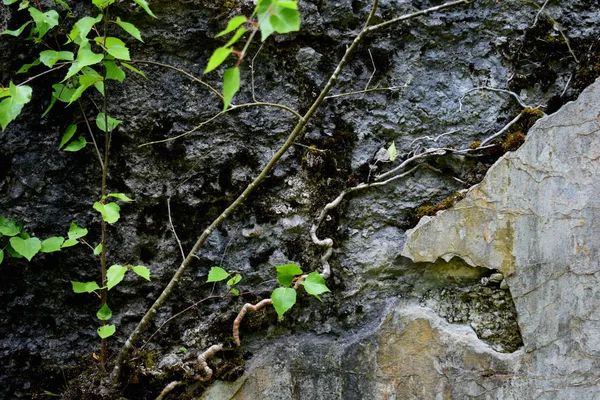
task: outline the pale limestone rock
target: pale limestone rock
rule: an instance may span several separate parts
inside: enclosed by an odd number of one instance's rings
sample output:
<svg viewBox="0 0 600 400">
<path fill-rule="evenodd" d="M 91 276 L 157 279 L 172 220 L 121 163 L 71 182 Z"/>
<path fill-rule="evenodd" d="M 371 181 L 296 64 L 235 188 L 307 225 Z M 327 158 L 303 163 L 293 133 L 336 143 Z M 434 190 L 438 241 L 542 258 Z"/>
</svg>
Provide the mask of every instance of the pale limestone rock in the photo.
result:
<svg viewBox="0 0 600 400">
<path fill-rule="evenodd" d="M 505 275 L 518 312 L 518 320 L 527 354 L 522 359 L 524 376 L 533 393 L 542 390 L 554 393 L 546 398 L 594 398 L 599 395 L 600 363 L 598 359 L 600 352 L 600 263 L 600 82 L 596 82 L 582 93 L 578 100 L 566 105 L 556 113 L 539 121 L 530 131 L 524 145 L 514 153 L 508 153 L 491 168 L 483 182 L 470 190 L 465 199 L 436 217 L 422 219 L 416 228 L 408 232 L 402 255 L 420 262 L 432 262 L 440 258 L 460 257 L 471 265 L 498 270 Z"/>
</svg>

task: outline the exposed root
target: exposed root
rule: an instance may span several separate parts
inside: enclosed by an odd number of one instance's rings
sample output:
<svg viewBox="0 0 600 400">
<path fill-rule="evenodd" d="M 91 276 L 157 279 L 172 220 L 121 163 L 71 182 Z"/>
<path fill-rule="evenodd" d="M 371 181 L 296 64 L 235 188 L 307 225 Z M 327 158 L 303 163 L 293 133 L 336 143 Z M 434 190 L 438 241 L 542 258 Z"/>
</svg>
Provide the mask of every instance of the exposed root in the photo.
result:
<svg viewBox="0 0 600 400">
<path fill-rule="evenodd" d="M 272 300 L 270 299 L 265 299 L 261 301 L 255 305 L 248 303 L 244 305 L 238 314 L 233 324 L 233 335 L 235 343 L 239 347 L 241 344 L 239 333 L 239 328 L 242 321 L 244 317 L 248 311 L 256 311 L 268 305 L 272 304 Z"/>
<path fill-rule="evenodd" d="M 161 400 L 169 393 L 178 386 L 182 385 L 185 383 L 182 381 L 174 381 L 170 383 L 164 388 L 156 399 L 157 400 Z"/>
<path fill-rule="evenodd" d="M 205 352 L 199 354 L 197 360 L 198 367 L 205 375 L 197 375 L 193 378 L 201 382 L 206 382 L 212 379 L 213 374 L 213 370 L 208 366 L 207 361 L 209 359 L 217 353 L 217 352 L 227 350 L 222 344 L 210 346 Z M 169 393 L 177 387 L 185 384 L 185 381 L 173 381 L 164 388 L 156 399 L 157 400 L 161 400 Z"/>
</svg>

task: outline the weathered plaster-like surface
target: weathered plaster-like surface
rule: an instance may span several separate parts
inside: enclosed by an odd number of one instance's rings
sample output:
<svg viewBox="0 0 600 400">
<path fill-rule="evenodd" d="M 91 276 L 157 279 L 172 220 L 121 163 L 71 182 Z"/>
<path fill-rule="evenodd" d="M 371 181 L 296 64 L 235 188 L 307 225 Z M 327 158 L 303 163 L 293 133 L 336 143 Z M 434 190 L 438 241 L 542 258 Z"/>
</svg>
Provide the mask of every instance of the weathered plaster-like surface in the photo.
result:
<svg viewBox="0 0 600 400">
<path fill-rule="evenodd" d="M 416 261 L 434 261 L 439 258 L 460 257 L 471 265 L 501 270 L 506 276 L 518 313 L 518 319 L 526 351 L 522 359 L 525 385 L 548 392 L 545 398 L 595 398 L 600 395 L 600 287 L 599 283 L 600 221 L 600 82 L 596 82 L 581 94 L 577 101 L 567 104 L 558 112 L 539 121 L 529 134 L 526 143 L 518 150 L 503 157 L 489 171 L 483 182 L 472 189 L 464 200 L 433 218 L 424 218 L 414 230 L 409 231 L 402 254 Z"/>
</svg>

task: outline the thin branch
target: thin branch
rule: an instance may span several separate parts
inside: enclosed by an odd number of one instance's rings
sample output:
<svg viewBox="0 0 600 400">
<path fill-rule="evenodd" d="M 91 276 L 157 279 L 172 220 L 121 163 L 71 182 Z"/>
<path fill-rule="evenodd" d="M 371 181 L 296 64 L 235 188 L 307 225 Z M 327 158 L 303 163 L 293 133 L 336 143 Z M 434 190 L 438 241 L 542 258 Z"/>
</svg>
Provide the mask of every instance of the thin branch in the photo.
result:
<svg viewBox="0 0 600 400">
<path fill-rule="evenodd" d="M 393 91 L 406 88 L 407 86 L 406 84 L 401 86 L 382 87 L 378 87 L 356 91 L 353 91 L 339 94 L 331 95 L 324 98 L 327 100 L 337 98 L 366 93 L 378 91 Z"/>
<path fill-rule="evenodd" d="M 184 260 L 174 274 L 171 280 L 131 333 L 119 352 L 115 361 L 115 365 L 111 374 L 111 380 L 114 385 L 118 382 L 122 366 L 129 352 L 147 325 L 172 292 L 184 273 L 191 264 L 200 248 L 215 229 L 221 225 L 233 212 L 237 210 L 254 191 L 267 177 L 281 158 L 303 132 L 307 123 L 320 106 L 337 80 L 342 70 L 349 60 L 350 56 L 362 41 L 365 35 L 371 31 L 369 25 L 377 7 L 378 0 L 374 0 L 372 8 L 364 27 L 347 48 L 344 55 L 333 72 L 325 86 L 304 115 L 298 122 L 285 141 L 258 175 L 246 188 L 202 233 Z M 426 14 L 427 13 L 414 13 L 397 20 L 406 20 L 413 17 Z M 453 3 L 453 5 L 464 4 L 468 1 L 464 0 Z"/>
<path fill-rule="evenodd" d="M 239 328 L 242 321 L 244 317 L 248 311 L 257 311 L 262 308 L 268 305 L 272 304 L 272 300 L 270 299 L 264 299 L 255 305 L 248 303 L 244 304 L 242 308 L 235 319 L 233 325 L 233 335 L 235 343 L 239 347 L 241 344 L 239 333 Z"/>
<path fill-rule="evenodd" d="M 205 86 L 215 94 L 223 101 L 223 97 L 221 93 L 211 85 L 204 81 L 196 77 L 192 74 L 184 70 L 171 65 L 158 62 L 154 61 L 136 60 L 131 60 L 130 63 L 141 63 L 155 65 L 174 70 L 181 73 L 185 75 L 192 80 Z"/>
<path fill-rule="evenodd" d="M 102 159 L 102 155 L 101 154 L 94 135 L 83 107 L 81 102 L 78 98 L 78 103 L 80 107 L 83 116 L 89 133 L 91 137 L 98 157 L 100 164 L 102 170 L 104 170 L 104 163 Z"/>
<path fill-rule="evenodd" d="M 156 334 L 158 334 L 161 329 L 167 324 L 173 320 L 177 318 L 188 311 L 194 309 L 197 305 L 209 300 L 217 298 L 222 298 L 225 296 L 210 296 L 194 303 L 188 307 L 181 311 L 175 314 L 169 318 L 159 326 L 156 330 L 144 343 L 140 348 L 140 350 L 144 349 L 148 343 L 150 343 Z"/>
<path fill-rule="evenodd" d="M 545 1 L 541 7 L 536 15 L 533 23 L 532 28 L 535 27 L 542 12 L 544 12 L 544 8 L 545 8 L 549 1 L 550 0 L 545 0 Z"/>
<path fill-rule="evenodd" d="M 376 71 L 376 66 L 370 49 L 368 49 L 368 53 L 369 53 L 373 68 L 373 71 L 366 85 L 364 90 L 367 90 L 372 80 L 375 75 Z"/>
<path fill-rule="evenodd" d="M 219 117 L 229 112 L 244 108 L 264 106 L 262 107 L 270 107 L 279 108 L 287 111 L 291 113 L 298 118 L 301 119 L 303 118 L 299 113 L 287 106 L 280 104 L 275 103 L 259 102 L 253 103 L 246 103 L 238 105 L 232 105 L 227 109 L 219 112 L 190 130 L 178 135 L 171 138 L 164 139 L 145 143 L 138 145 L 138 148 L 151 145 L 169 142 L 184 137 L 193 133 L 197 131 L 205 125 L 215 120 Z"/>
<path fill-rule="evenodd" d="M 459 98 L 459 112 L 462 111 L 462 102 L 466 96 L 473 92 L 481 90 L 485 90 L 494 92 L 505 93 L 510 95 L 515 98 L 522 108 L 535 108 L 524 103 L 522 99 L 516 93 L 509 90 L 502 89 L 484 86 L 473 88 L 469 90 L 465 93 Z"/>
<path fill-rule="evenodd" d="M 251 74 L 251 90 L 252 98 L 254 102 L 258 102 L 255 96 L 255 76 L 254 63 L 256 58 L 262 49 L 264 45 L 264 41 L 260 46 L 251 60 L 250 66 Z"/>
<path fill-rule="evenodd" d="M 173 222 L 171 212 L 170 202 L 171 200 L 171 196 L 169 196 L 167 200 L 168 218 L 170 227 L 174 235 L 179 248 L 182 256 L 182 260 L 185 260 L 185 253 L 182 246 L 181 242 L 178 236 L 175 228 Z"/>
<path fill-rule="evenodd" d="M 55 71 L 56 71 L 71 63 L 63 63 L 57 67 L 52 68 L 41 73 L 31 77 L 24 81 L 16 85 L 17 86 L 21 86 L 34 80 L 42 76 Z"/>
<path fill-rule="evenodd" d="M 430 13 L 459 5 L 468 4 L 472 3 L 475 0 L 459 0 L 442 4 L 438 6 L 433 7 L 423 10 L 401 16 L 369 27 L 366 31 L 371 32 L 389 26 L 393 24 L 417 17 L 430 14 Z"/>
<path fill-rule="evenodd" d="M 519 114 L 512 120 L 499 131 L 496 133 L 485 139 L 481 142 L 481 146 L 485 146 L 488 143 L 507 132 L 510 128 L 512 126 L 519 121 L 524 114 L 523 110 L 520 114 Z"/>
</svg>

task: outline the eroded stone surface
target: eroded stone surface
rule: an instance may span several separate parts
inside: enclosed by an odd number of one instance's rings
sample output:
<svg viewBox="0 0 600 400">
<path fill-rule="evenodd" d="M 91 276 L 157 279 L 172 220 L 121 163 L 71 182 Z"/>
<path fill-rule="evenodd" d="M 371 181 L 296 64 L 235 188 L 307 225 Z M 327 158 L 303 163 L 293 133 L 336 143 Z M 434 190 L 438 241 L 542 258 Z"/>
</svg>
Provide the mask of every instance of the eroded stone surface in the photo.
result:
<svg viewBox="0 0 600 400">
<path fill-rule="evenodd" d="M 600 375 L 600 364 L 597 358 L 600 351 L 598 313 L 600 306 L 600 265 L 598 260 L 600 229 L 599 221 L 600 195 L 600 81 L 583 92 L 577 101 L 567 104 L 558 112 L 539 121 L 529 134 L 526 143 L 518 150 L 503 157 L 489 171 L 483 182 L 475 187 L 455 207 L 432 218 L 424 218 L 415 229 L 407 233 L 407 240 L 402 254 L 416 261 L 434 261 L 439 258 L 459 257 L 472 265 L 501 270 L 506 276 L 518 313 L 518 319 L 527 354 L 523 359 L 524 371 L 529 381 L 526 385 L 539 386 L 556 394 L 548 398 L 566 398 L 576 393 L 592 398 L 598 390 L 597 382 Z"/>
</svg>

